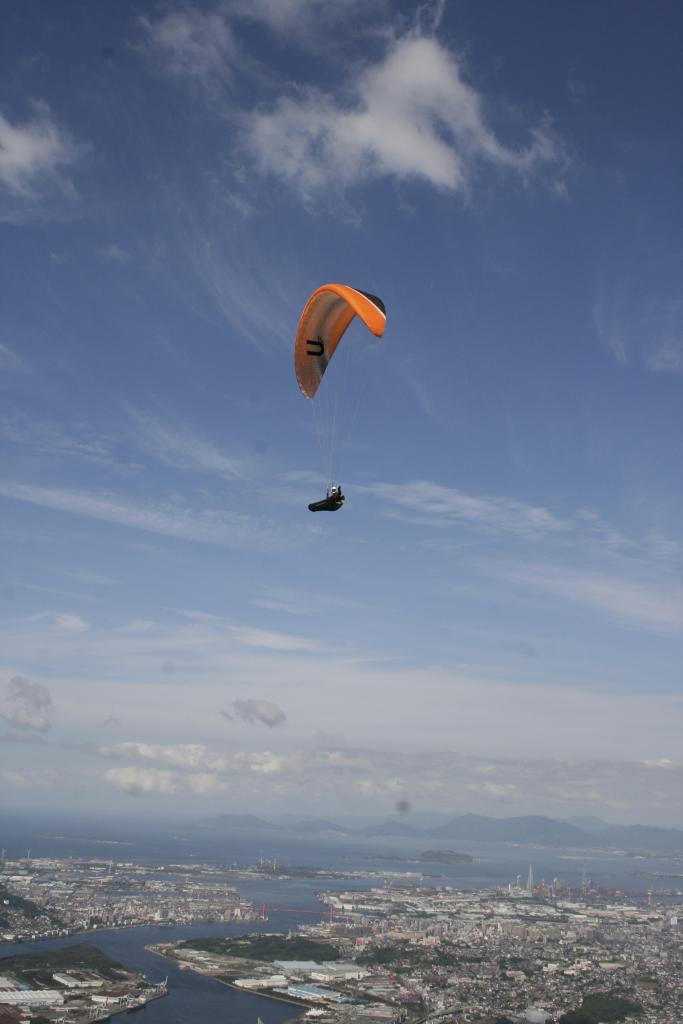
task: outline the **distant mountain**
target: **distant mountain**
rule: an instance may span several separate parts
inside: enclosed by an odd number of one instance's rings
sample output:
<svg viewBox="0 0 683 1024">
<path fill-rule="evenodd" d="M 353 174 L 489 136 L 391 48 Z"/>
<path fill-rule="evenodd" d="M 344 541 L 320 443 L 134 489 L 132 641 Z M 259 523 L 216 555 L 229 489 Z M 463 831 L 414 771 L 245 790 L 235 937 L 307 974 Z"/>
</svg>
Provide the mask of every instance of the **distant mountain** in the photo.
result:
<svg viewBox="0 0 683 1024">
<path fill-rule="evenodd" d="M 683 830 L 638 825 L 626 826 L 605 826 L 603 831 L 593 835 L 593 841 L 599 841 L 599 845 L 608 845 L 622 849 L 628 852 L 653 852 L 662 854 L 683 853 Z"/>
<path fill-rule="evenodd" d="M 427 834 L 422 830 L 417 829 L 405 823 L 397 821 L 389 821 L 379 825 L 366 826 L 357 830 L 357 834 L 373 837 L 395 837 L 412 838 Z"/>
<path fill-rule="evenodd" d="M 331 821 L 324 819 L 310 818 L 287 822 L 285 827 L 289 830 L 301 834 L 317 834 L 333 832 L 344 834 L 350 831 Z"/>
<path fill-rule="evenodd" d="M 487 842 L 494 841 L 506 841 L 564 846 L 575 846 L 585 844 L 588 834 L 574 825 L 541 816 L 526 816 L 498 819 L 471 814 L 467 814 L 454 819 L 446 825 L 430 830 L 429 834 L 437 838 L 472 840 Z"/>
<path fill-rule="evenodd" d="M 597 832 L 601 832 L 611 827 L 607 822 L 595 816 L 586 815 L 584 816 L 576 816 L 568 818 L 562 820 L 583 830 L 590 833 Z"/>
<path fill-rule="evenodd" d="M 576 819 L 572 822 L 556 820 L 541 816 L 523 816 L 500 819 L 468 814 L 454 819 L 446 825 L 429 831 L 429 835 L 436 838 L 469 841 L 534 843 L 556 847 L 593 848 L 617 848 L 628 852 L 675 853 L 683 852 L 683 830 L 636 825 L 628 826 L 609 825 L 598 818 Z M 585 821 L 582 828 L 578 823 L 579 819 Z"/>
<path fill-rule="evenodd" d="M 255 831 L 266 830 L 271 831 L 280 830 L 280 826 L 266 821 L 256 816 L 252 815 L 225 814 L 211 819 L 206 823 L 215 826 L 222 826 L 236 829 L 251 830 Z"/>
<path fill-rule="evenodd" d="M 625 826 L 611 825 L 593 816 L 578 817 L 563 821 L 535 815 L 500 818 L 471 814 L 457 816 L 443 824 L 419 828 L 416 824 L 394 818 L 381 823 L 352 828 L 342 826 L 328 819 L 283 817 L 276 824 L 253 815 L 225 814 L 204 823 L 212 827 L 258 832 L 289 831 L 303 836 L 336 833 L 359 838 L 403 839 L 407 840 L 428 839 L 463 842 L 510 842 L 555 847 L 568 847 L 581 849 L 600 848 L 614 848 L 635 854 L 645 852 L 664 855 L 683 853 L 683 830 L 637 825 Z"/>
<path fill-rule="evenodd" d="M 448 823 L 452 818 L 454 814 L 449 814 L 411 810 L 411 811 L 401 814 L 390 815 L 386 820 L 389 822 L 399 822 L 402 824 L 407 824 L 416 829 L 427 830 Z"/>
</svg>

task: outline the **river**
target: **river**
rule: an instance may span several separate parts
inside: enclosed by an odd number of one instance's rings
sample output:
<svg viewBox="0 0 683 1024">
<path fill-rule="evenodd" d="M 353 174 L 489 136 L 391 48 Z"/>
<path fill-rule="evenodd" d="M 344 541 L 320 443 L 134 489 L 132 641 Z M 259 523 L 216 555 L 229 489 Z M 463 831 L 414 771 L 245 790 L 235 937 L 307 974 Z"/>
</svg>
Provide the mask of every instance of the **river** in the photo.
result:
<svg viewBox="0 0 683 1024">
<path fill-rule="evenodd" d="M 261 922 L 175 927 L 150 927 L 103 931 L 61 939 L 30 943 L 0 944 L 0 957 L 83 943 L 93 944 L 128 967 L 143 973 L 154 983 L 169 977 L 169 995 L 148 1005 L 133 1018 L 143 1024 L 211 1024 L 224 1021 L 234 1024 L 256 1024 L 258 1016 L 267 1024 L 279 1024 L 301 1013 L 301 1009 L 293 1005 L 230 988 L 214 980 L 177 967 L 173 962 L 148 951 L 145 946 L 193 936 L 225 936 L 265 930 L 278 931 L 294 928 L 304 920 L 304 915 L 274 911 L 269 922 Z M 310 915 L 308 921 L 316 920 Z"/>
<path fill-rule="evenodd" d="M 635 890 L 680 887 L 680 882 L 638 875 L 636 871 L 665 873 L 681 871 L 679 859 L 639 860 L 611 854 L 581 854 L 544 848 L 517 847 L 507 844 L 457 844 L 478 859 L 475 863 L 451 865 L 417 864 L 414 859 L 419 848 L 425 849 L 426 841 L 380 840 L 364 843 L 330 838 L 239 833 L 219 834 L 210 829 L 168 827 L 112 826 L 95 830 L 92 824 L 66 830 L 64 821 L 19 826 L 4 819 L 1 843 L 23 851 L 31 845 L 34 857 L 92 857 L 168 865 L 174 863 L 255 863 L 260 857 L 277 855 L 279 863 L 309 864 L 337 869 L 385 872 L 422 871 L 430 875 L 424 882 L 466 888 L 505 885 L 520 875 L 524 878 L 532 861 L 536 880 L 562 878 L 572 885 L 579 883 L 583 867 L 599 886 Z M 361 888 L 382 883 L 377 879 L 342 881 L 303 879 L 280 880 L 264 878 L 235 882 L 246 899 L 269 906 L 269 921 L 175 927 L 148 927 L 95 932 L 63 939 L 18 944 L 0 943 L 0 957 L 83 942 L 95 945 L 130 968 L 141 971 L 154 983 L 169 977 L 169 996 L 150 1004 L 135 1017 L 145 1024 L 212 1024 L 224 1021 L 234 1024 L 255 1024 L 258 1016 L 267 1024 L 279 1024 L 300 1014 L 299 1007 L 226 987 L 213 980 L 178 968 L 171 962 L 147 951 L 144 946 L 192 936 L 226 936 L 262 931 L 286 931 L 316 920 L 310 911 L 325 911 L 314 895 L 321 889 Z"/>
</svg>

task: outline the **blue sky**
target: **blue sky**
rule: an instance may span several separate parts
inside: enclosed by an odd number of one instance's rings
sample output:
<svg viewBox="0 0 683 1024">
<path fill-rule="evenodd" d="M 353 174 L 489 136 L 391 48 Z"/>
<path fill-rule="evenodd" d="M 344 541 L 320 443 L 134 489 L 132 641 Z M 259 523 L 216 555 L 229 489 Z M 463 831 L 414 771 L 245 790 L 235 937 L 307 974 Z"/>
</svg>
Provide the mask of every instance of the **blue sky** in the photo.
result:
<svg viewBox="0 0 683 1024">
<path fill-rule="evenodd" d="M 391 813 L 398 799 L 424 810 L 601 815 L 681 825 L 681 748 L 683 260 L 682 250 L 679 4 L 391 3 L 387 0 L 234 0 L 225 4 L 23 3 L 8 11 L 0 45 L 0 495 L 2 780 L 12 806 L 180 811 L 309 809 L 325 813 Z M 385 338 L 375 342 L 356 324 L 347 334 L 350 382 L 361 403 L 337 470 L 349 502 L 336 516 L 313 517 L 305 509 L 326 487 L 311 408 L 296 389 L 291 353 L 297 318 L 310 291 L 332 279 L 381 295 L 389 311 Z M 341 386 L 342 350 L 321 388 Z"/>
</svg>

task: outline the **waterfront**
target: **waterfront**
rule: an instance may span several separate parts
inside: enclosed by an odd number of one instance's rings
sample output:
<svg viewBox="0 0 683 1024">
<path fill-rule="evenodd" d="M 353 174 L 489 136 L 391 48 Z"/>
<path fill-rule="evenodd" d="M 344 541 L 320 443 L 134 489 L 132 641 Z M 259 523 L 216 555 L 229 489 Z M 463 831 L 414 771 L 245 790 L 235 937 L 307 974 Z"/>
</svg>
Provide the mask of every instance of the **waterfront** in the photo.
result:
<svg viewBox="0 0 683 1024">
<path fill-rule="evenodd" d="M 54 821 L 32 829 L 3 822 L 4 846 L 9 835 L 16 852 L 31 845 L 33 856 L 94 857 L 161 865 L 174 863 L 257 864 L 261 856 L 276 856 L 284 871 L 288 863 L 348 871 L 381 872 L 423 871 L 426 886 L 448 885 L 462 890 L 509 884 L 519 875 L 525 876 L 532 861 L 536 879 L 562 877 L 570 886 L 579 884 L 584 868 L 597 885 L 633 890 L 680 888 L 680 883 L 666 878 L 640 878 L 636 871 L 674 876 L 682 870 L 676 858 L 639 859 L 609 854 L 501 844 L 467 844 L 461 850 L 480 859 L 473 864 L 415 865 L 415 845 L 398 839 L 362 843 L 335 838 L 305 837 L 280 833 L 273 836 L 243 831 L 219 834 L 202 828 L 157 827 L 107 822 L 109 833 L 91 823 L 88 831 L 56 830 Z M 180 927 L 143 927 L 93 931 L 78 937 L 0 945 L 0 956 L 66 946 L 76 941 L 90 943 L 134 970 L 143 972 L 154 984 L 169 976 L 169 996 L 141 1010 L 140 1018 L 149 1023 L 192 1024 L 225 1020 L 235 1024 L 254 1024 L 259 1015 L 265 1024 L 283 1024 L 301 1011 L 295 1006 L 224 986 L 219 982 L 182 969 L 148 951 L 145 947 L 191 936 L 226 936 L 263 931 L 282 932 L 326 918 L 326 909 L 316 898 L 316 892 L 376 887 L 377 878 L 332 881 L 314 877 L 283 879 L 264 875 L 237 882 L 240 894 L 256 906 L 268 905 L 268 921 L 188 925 Z M 115 841 L 106 838 L 113 833 L 121 837 Z"/>
<path fill-rule="evenodd" d="M 174 963 L 147 950 L 145 946 L 190 936 L 221 936 L 268 930 L 287 930 L 295 927 L 304 920 L 303 915 L 276 911 L 269 922 L 256 922 L 215 925 L 202 925 L 180 928 L 137 928 L 96 932 L 79 937 L 77 941 L 96 946 L 113 958 L 146 975 L 152 983 L 158 983 L 168 976 L 169 984 L 168 997 L 146 1005 L 136 1016 L 147 1024 L 208 1024 L 224 1021 L 234 1024 L 255 1024 L 258 1016 L 266 1024 L 280 1024 L 301 1013 L 300 1007 L 231 988 L 209 978 L 178 968 Z M 68 938 L 15 944 L 7 943 L 0 944 L 0 957 L 71 945 L 76 941 L 73 936 Z"/>
<path fill-rule="evenodd" d="M 598 886 L 634 890 L 682 888 L 683 863 L 680 856 L 648 858 L 630 857 L 606 851 L 578 851 L 559 847 L 473 842 L 458 843 L 456 848 L 477 858 L 472 864 L 424 864 L 415 860 L 421 850 L 436 846 L 453 847 L 452 840 L 439 844 L 431 840 L 389 837 L 360 840 L 356 837 L 337 835 L 306 836 L 287 831 L 271 832 L 213 828 L 201 823 L 151 823 L 127 819 L 85 819 L 43 816 L 26 819 L 18 815 L 0 817 L 0 842 L 9 858 L 24 856 L 30 847 L 33 857 L 94 858 L 150 865 L 207 863 L 217 865 L 256 864 L 261 857 L 276 857 L 284 872 L 286 865 L 304 865 L 342 871 L 387 872 L 417 871 L 425 874 L 427 882 L 477 888 L 511 882 L 519 875 L 525 877 L 532 862 L 536 879 L 562 877 L 569 885 L 579 884 L 584 867 Z M 241 895 L 256 902 L 281 902 L 276 879 L 265 877 L 238 883 Z M 288 882 L 288 892 L 300 893 L 305 900 L 322 885 L 320 881 L 299 879 Z M 299 902 L 287 900 L 290 905 L 299 906 Z"/>
</svg>

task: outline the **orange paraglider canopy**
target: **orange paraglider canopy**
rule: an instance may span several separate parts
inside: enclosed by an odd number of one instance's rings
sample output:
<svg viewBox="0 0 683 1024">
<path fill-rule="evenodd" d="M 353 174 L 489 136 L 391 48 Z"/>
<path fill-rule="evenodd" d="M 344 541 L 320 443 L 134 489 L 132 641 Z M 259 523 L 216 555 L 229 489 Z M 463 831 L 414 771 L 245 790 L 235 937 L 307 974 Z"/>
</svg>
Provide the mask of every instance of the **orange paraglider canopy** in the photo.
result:
<svg viewBox="0 0 683 1024">
<path fill-rule="evenodd" d="M 358 316 L 375 336 L 381 337 L 385 330 L 386 316 L 384 303 L 376 296 L 345 285 L 332 283 L 321 286 L 313 293 L 307 302 L 300 319 L 296 335 L 294 356 L 297 381 L 302 392 L 309 399 L 313 398 L 330 361 L 341 339 L 354 317 Z"/>
</svg>

